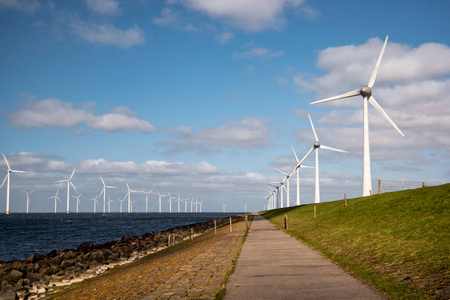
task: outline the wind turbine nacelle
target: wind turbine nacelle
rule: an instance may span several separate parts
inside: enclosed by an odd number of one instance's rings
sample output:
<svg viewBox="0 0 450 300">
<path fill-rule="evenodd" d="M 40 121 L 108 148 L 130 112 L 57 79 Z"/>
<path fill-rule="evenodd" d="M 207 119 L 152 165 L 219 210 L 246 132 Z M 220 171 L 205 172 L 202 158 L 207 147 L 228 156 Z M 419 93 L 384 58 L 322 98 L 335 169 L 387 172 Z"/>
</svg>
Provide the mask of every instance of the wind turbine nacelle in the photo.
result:
<svg viewBox="0 0 450 300">
<path fill-rule="evenodd" d="M 314 143 L 314 147 L 315 149 L 320 148 L 320 144 L 318 141 Z"/>
<path fill-rule="evenodd" d="M 365 97 L 370 98 L 370 97 L 372 94 L 372 89 L 370 87 L 366 86 L 362 87 L 360 91 L 361 97 L 362 95 L 365 99 Z"/>
</svg>

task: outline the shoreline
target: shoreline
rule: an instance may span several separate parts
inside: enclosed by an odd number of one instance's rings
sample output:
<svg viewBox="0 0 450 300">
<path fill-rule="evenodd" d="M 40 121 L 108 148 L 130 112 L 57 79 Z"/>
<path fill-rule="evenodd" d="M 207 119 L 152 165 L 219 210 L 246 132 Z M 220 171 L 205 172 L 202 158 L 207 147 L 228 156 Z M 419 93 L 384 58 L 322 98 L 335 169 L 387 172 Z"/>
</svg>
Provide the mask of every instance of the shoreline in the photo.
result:
<svg viewBox="0 0 450 300">
<path fill-rule="evenodd" d="M 8 262 L 0 261 L 0 296 L 11 296 L 11 299 L 36 299 L 44 296 L 56 287 L 67 286 L 103 274 L 117 266 L 128 264 L 146 256 L 160 251 L 187 239 L 192 239 L 214 228 L 214 222 L 219 227 L 229 224 L 229 217 L 213 220 L 183 226 L 179 226 L 159 232 L 153 232 L 131 237 L 124 237 L 119 241 L 113 241 L 98 245 L 91 243 L 80 244 L 76 249 L 66 249 L 62 251 L 53 250 L 46 255 L 31 254 L 25 261 L 13 260 Z M 230 217 L 233 221 L 242 218 L 243 214 Z"/>
</svg>

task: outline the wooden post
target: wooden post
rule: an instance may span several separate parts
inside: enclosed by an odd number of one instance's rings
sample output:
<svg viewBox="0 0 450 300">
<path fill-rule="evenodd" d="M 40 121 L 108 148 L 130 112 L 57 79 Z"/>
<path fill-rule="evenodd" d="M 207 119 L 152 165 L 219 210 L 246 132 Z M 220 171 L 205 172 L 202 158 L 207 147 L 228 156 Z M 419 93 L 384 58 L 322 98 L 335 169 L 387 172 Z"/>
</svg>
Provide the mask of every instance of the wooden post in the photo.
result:
<svg viewBox="0 0 450 300">
<path fill-rule="evenodd" d="M 175 245 L 175 235 L 173 232 L 172 241 L 172 245 Z"/>
<path fill-rule="evenodd" d="M 248 215 L 246 215 L 245 218 L 246 226 L 247 231 L 248 229 Z"/>
<path fill-rule="evenodd" d="M 314 218 L 316 218 L 316 205 L 314 205 Z"/>
<path fill-rule="evenodd" d="M 381 179 L 379 179 L 378 182 L 378 195 L 380 195 L 381 191 Z"/>
<path fill-rule="evenodd" d="M 217 234 L 217 220 L 214 220 L 214 224 L 215 234 Z"/>
<path fill-rule="evenodd" d="M 284 215 L 284 229 L 288 229 L 288 216 L 286 215 Z"/>
<path fill-rule="evenodd" d="M 170 239 L 171 235 L 169 233 L 168 238 L 168 246 L 170 246 Z"/>
<path fill-rule="evenodd" d="M 191 228 L 191 238 L 193 241 L 194 230 L 195 229 Z"/>
<path fill-rule="evenodd" d="M 232 226 L 232 219 L 233 218 L 229 217 L 230 225 L 230 232 L 232 232 L 233 231 Z"/>
<path fill-rule="evenodd" d="M 372 190 L 370 190 L 370 194 L 372 197 Z"/>
<path fill-rule="evenodd" d="M 424 181 L 422 184 L 422 187 L 426 187 L 426 183 Z"/>
<path fill-rule="evenodd" d="M 347 207 L 347 199 L 346 194 L 344 194 L 345 202 L 344 207 Z"/>
</svg>

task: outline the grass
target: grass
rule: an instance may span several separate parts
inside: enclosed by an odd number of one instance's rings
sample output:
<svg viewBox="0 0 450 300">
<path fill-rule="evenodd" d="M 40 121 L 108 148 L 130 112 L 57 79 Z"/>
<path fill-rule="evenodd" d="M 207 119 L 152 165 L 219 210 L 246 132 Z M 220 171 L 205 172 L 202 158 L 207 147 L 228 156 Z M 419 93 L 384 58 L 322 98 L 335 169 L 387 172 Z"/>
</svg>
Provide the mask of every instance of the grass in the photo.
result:
<svg viewBox="0 0 450 300">
<path fill-rule="evenodd" d="M 450 292 L 450 183 L 439 186 L 422 188 L 347 200 L 348 206 L 344 208 L 344 200 L 317 204 L 317 214 L 314 220 L 314 204 L 268 211 L 260 213 L 279 227 L 284 227 L 284 215 L 288 216 L 289 228 L 286 232 L 314 248 L 339 265 L 354 276 L 367 282 L 393 299 L 428 299 L 438 295 L 444 291 Z"/>
</svg>

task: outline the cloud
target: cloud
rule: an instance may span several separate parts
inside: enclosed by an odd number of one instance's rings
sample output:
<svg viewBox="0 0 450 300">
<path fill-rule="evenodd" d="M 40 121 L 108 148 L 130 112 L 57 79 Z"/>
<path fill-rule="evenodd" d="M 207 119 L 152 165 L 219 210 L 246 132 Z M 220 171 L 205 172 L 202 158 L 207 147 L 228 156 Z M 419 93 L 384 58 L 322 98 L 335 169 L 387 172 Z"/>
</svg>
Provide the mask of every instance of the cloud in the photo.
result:
<svg viewBox="0 0 450 300">
<path fill-rule="evenodd" d="M 268 49 L 261 47 L 257 47 L 259 48 L 254 48 L 247 51 L 241 52 L 237 52 L 233 54 L 233 57 L 242 59 L 249 58 L 260 58 L 266 60 L 270 60 L 274 58 L 283 56 L 285 52 L 281 51 L 272 51 Z"/>
<path fill-rule="evenodd" d="M 69 25 L 71 32 L 82 39 L 95 44 L 110 46 L 116 46 L 120 48 L 128 48 L 143 44 L 145 40 L 144 34 L 142 29 L 135 25 L 126 30 L 119 29 L 112 25 L 108 24 L 100 24 L 85 22 L 73 18 Z"/>
<path fill-rule="evenodd" d="M 248 0 L 244 1 L 240 0 L 229 0 L 225 1 L 219 0 L 179 0 L 171 2 L 177 2 L 182 4 L 193 10 L 200 11 L 208 15 L 213 18 L 217 18 L 223 20 L 228 24 L 248 32 L 258 32 L 267 29 L 281 28 L 285 23 L 283 13 L 286 8 L 297 8 L 303 4 L 303 0 Z"/>
<path fill-rule="evenodd" d="M 116 15 L 120 13 L 120 10 L 118 1 L 114 0 L 85 0 L 88 9 L 92 12 L 99 15 Z"/>
<path fill-rule="evenodd" d="M 197 151 L 205 147 L 215 149 L 218 147 L 225 147 L 241 149 L 248 149 L 264 147 L 271 143 L 269 132 L 267 125 L 267 121 L 255 118 L 247 117 L 239 121 L 228 122 L 218 127 L 214 128 L 207 127 L 196 133 L 189 127 L 180 127 L 167 130 L 173 137 L 164 140 L 159 143 L 163 146 L 168 147 L 173 151 L 177 152 L 182 151 Z"/>
<path fill-rule="evenodd" d="M 113 131 L 157 132 L 154 126 L 147 122 L 136 117 L 134 112 L 123 106 L 116 107 L 112 113 L 97 116 L 92 112 L 84 108 L 75 108 L 72 103 L 53 98 L 42 100 L 35 100 L 29 102 L 17 112 L 9 115 L 9 121 L 15 126 L 22 128 L 31 128 L 35 129 L 46 128 L 75 128 L 83 124 L 94 130 Z M 93 105 L 89 103 L 88 107 Z"/>
<path fill-rule="evenodd" d="M 191 23 L 184 18 L 180 13 L 170 8 L 163 8 L 161 11 L 160 16 L 153 18 L 152 23 L 159 26 L 184 31 L 198 31 L 199 29 Z"/>
<path fill-rule="evenodd" d="M 28 14 L 34 14 L 40 7 L 41 6 L 38 0 L 0 0 L 0 8 L 5 7 L 3 8 L 15 9 Z"/>
<path fill-rule="evenodd" d="M 217 39 L 221 44 L 225 44 L 227 43 L 234 38 L 234 34 L 232 32 L 226 31 L 227 32 L 222 32 L 218 37 L 217 35 Z"/>
</svg>

